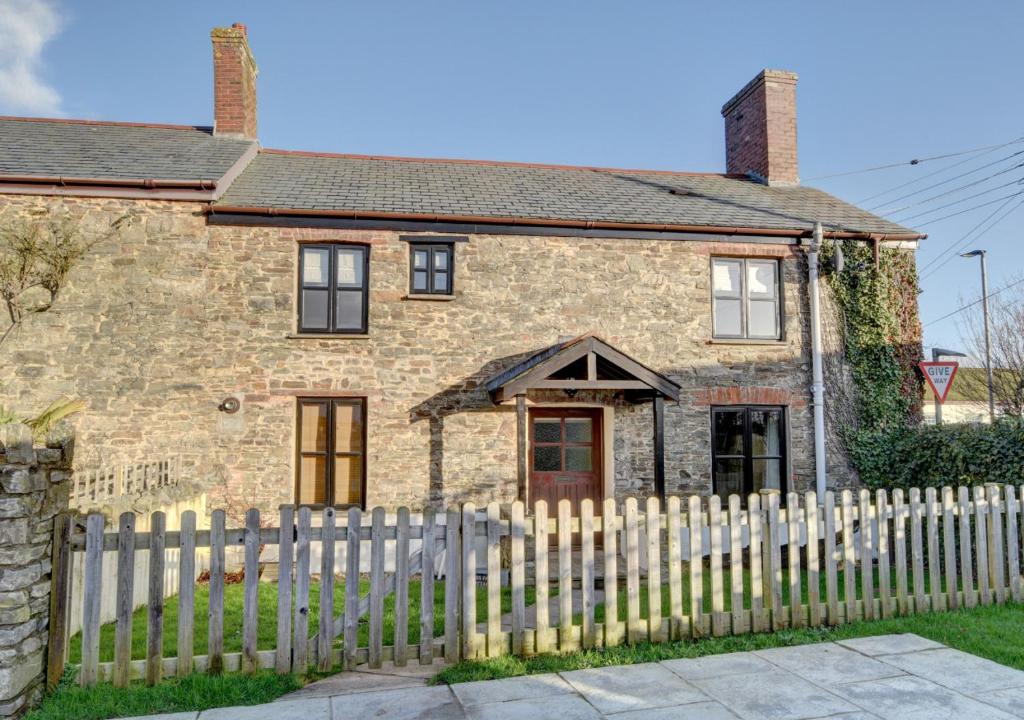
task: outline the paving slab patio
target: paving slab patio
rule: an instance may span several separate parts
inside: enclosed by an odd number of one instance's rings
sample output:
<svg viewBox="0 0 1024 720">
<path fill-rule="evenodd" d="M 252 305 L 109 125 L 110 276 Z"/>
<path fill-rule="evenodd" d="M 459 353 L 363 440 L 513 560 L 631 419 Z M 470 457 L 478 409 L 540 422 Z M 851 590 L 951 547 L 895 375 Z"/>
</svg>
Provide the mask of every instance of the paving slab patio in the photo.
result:
<svg viewBox="0 0 1024 720">
<path fill-rule="evenodd" d="M 413 666 L 344 674 L 316 683 L 277 702 L 251 707 L 222 708 L 177 716 L 152 716 L 144 720 L 339 720 L 364 717 L 379 720 L 705 720 L 835 720 L 896 719 L 1005 720 L 1024 717 L 1024 673 L 908 634 L 688 659 L 590 669 L 446 686 L 420 686 L 438 668 Z M 395 683 L 372 689 L 367 681 Z"/>
</svg>

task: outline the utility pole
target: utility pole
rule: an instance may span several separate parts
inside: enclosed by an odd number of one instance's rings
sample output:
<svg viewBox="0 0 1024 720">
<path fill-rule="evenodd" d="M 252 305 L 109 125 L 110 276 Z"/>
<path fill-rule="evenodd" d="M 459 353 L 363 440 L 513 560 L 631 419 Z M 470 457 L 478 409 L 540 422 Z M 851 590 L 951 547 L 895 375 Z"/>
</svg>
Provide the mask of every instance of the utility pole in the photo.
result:
<svg viewBox="0 0 1024 720">
<path fill-rule="evenodd" d="M 966 357 L 966 354 L 957 351 L 936 347 L 932 347 L 932 362 L 938 362 L 942 356 L 950 357 Z M 936 396 L 935 401 L 935 420 L 937 425 L 942 425 L 942 404 Z"/>
<path fill-rule="evenodd" d="M 987 282 L 986 250 L 973 250 L 966 253 L 962 253 L 961 257 L 980 257 L 982 296 L 984 327 L 984 336 L 986 359 L 986 369 L 990 422 L 995 423 L 995 409 L 993 383 L 993 375 L 991 359 L 990 334 L 989 312 Z"/>
</svg>

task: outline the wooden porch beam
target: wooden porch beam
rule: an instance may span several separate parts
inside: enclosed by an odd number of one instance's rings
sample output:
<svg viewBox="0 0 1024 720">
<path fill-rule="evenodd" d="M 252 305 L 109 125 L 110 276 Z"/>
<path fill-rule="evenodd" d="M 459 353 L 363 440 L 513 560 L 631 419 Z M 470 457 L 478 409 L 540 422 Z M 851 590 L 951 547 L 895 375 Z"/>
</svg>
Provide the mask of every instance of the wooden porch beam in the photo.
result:
<svg viewBox="0 0 1024 720">
<path fill-rule="evenodd" d="M 527 476 L 528 472 L 527 445 L 527 421 L 526 396 L 521 394 L 516 396 L 516 406 L 517 420 L 516 424 L 517 436 L 517 498 L 526 503 Z"/>
<path fill-rule="evenodd" d="M 656 395 L 653 400 L 654 459 L 654 475 L 656 495 L 664 501 L 666 493 L 665 481 L 664 442 L 664 398 L 660 395 Z"/>
</svg>

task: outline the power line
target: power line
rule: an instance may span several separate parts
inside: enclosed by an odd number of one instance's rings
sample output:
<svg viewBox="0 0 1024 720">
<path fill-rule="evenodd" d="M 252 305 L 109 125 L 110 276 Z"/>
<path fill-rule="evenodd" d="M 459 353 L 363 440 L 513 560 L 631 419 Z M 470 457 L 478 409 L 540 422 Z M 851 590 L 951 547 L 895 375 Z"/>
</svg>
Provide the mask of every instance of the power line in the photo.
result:
<svg viewBox="0 0 1024 720">
<path fill-rule="evenodd" d="M 984 146 L 956 152 L 922 158 L 916 158 L 906 161 L 849 171 L 828 175 L 809 178 L 808 181 L 827 179 L 871 172 L 910 165 L 911 166 L 918 165 L 927 162 L 970 154 L 974 154 L 986 150 L 995 149 L 1006 146 L 1007 142 L 1002 144 Z"/>
<path fill-rule="evenodd" d="M 909 198 L 935 188 L 940 187 L 953 181 L 975 173 L 979 171 L 999 164 L 1022 154 L 1024 154 L 1024 150 L 1020 150 L 1007 156 L 965 172 L 942 181 L 892 199 L 883 203 L 866 208 L 869 212 L 874 212 L 904 199 Z M 989 179 L 997 175 L 1019 167 L 1024 163 L 1022 163 L 989 176 L 985 179 Z M 891 214 L 899 210 L 891 210 L 884 214 Z M 978 184 L 985 180 L 982 179 L 971 184 Z M 971 185 L 966 185 L 960 188 L 968 187 Z"/>
<path fill-rule="evenodd" d="M 895 222 L 904 223 L 912 219 L 937 212 L 962 203 L 988 194 L 996 190 L 1012 185 L 1020 184 L 1024 179 L 1020 178 L 1008 183 L 991 188 L 987 190 L 935 208 L 902 218 L 893 221 Z M 942 220 L 983 207 L 990 205 L 1005 199 L 1015 197 L 1024 193 L 1024 191 L 1019 191 L 1009 195 L 1003 196 L 994 200 L 979 204 L 958 212 L 916 224 L 917 226 L 921 226 Z"/>
<path fill-rule="evenodd" d="M 963 190 L 976 186 L 994 178 L 1017 169 L 1024 167 L 1024 161 L 1008 168 L 1005 168 L 984 178 L 974 181 L 909 204 L 897 209 L 887 211 L 882 215 L 889 216 L 922 205 L 947 196 L 955 194 Z M 972 197 L 977 197 L 984 194 L 1013 184 L 1022 178 L 1019 178 L 1015 181 L 992 187 Z"/>
<path fill-rule="evenodd" d="M 971 239 L 970 235 L 1010 204 L 1012 198 L 1001 205 L 971 230 L 939 255 L 919 270 L 923 271 L 934 265 L 945 255 L 950 254 L 932 270 L 920 277 L 921 281 L 932 275 L 956 256 L 955 252 L 962 248 Z M 990 231 L 1024 204 L 1023 199 L 1013 207 L 975 236 L 974 241 L 979 239 Z"/>
<path fill-rule="evenodd" d="M 922 327 L 927 327 L 941 321 L 960 313 L 982 302 L 985 298 L 983 297 L 964 305 L 945 315 L 922 325 Z M 1000 288 L 988 294 L 986 298 L 991 298 L 1000 293 L 1015 286 L 1024 283 L 1024 278 L 1019 279 Z"/>
<path fill-rule="evenodd" d="M 917 178 L 906 181 L 862 199 L 856 201 L 855 204 L 859 205 L 863 203 L 891 193 L 953 169 L 996 151 L 997 150 L 1010 145 L 1024 141 L 1024 136 L 993 147 L 987 151 L 935 170 Z"/>
</svg>

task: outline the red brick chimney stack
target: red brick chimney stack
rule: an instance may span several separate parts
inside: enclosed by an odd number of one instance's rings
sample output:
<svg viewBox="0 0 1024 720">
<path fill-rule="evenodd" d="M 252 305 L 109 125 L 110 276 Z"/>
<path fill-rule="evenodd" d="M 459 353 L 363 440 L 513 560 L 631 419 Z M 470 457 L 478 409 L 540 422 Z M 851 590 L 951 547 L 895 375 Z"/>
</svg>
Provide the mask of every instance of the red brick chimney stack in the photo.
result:
<svg viewBox="0 0 1024 720">
<path fill-rule="evenodd" d="M 727 172 L 747 174 L 769 185 L 799 185 L 796 121 L 796 91 L 797 75 L 790 72 L 766 69 L 761 72 L 723 106 L 722 112 L 725 122 Z"/>
<path fill-rule="evenodd" d="M 216 28 L 211 31 L 214 65 L 214 134 L 242 137 L 255 140 L 257 135 L 256 81 L 258 70 L 247 40 L 247 29 L 244 24 L 236 23 L 228 28 Z"/>
</svg>

